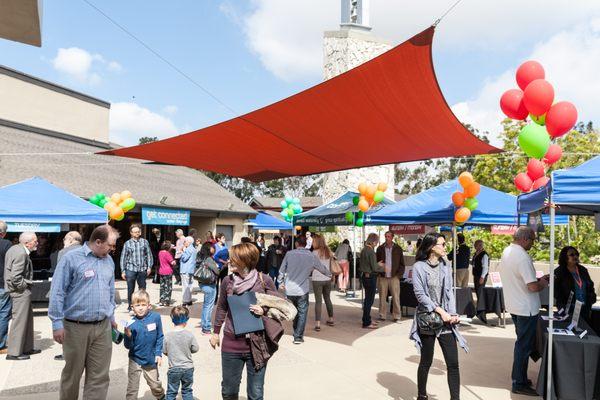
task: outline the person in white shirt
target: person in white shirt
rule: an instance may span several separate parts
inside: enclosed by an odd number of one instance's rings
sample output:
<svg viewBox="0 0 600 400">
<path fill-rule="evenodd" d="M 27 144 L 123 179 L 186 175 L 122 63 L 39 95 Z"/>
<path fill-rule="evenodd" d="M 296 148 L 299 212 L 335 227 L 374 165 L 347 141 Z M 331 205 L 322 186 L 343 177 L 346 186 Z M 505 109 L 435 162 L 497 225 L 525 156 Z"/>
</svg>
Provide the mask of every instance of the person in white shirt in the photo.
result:
<svg viewBox="0 0 600 400">
<path fill-rule="evenodd" d="M 514 241 L 503 252 L 499 267 L 502 283 L 506 308 L 510 313 L 516 330 L 517 338 L 514 348 L 512 375 L 512 392 L 518 394 L 538 396 L 527 377 L 528 359 L 533 349 L 540 306 L 540 298 L 538 293 L 548 286 L 548 281 L 546 276 L 539 279 L 536 278 L 536 272 L 531 258 L 527 252 L 531 249 L 536 237 L 535 233 L 530 227 L 519 227 L 514 235 Z"/>
<path fill-rule="evenodd" d="M 310 231 L 307 231 L 306 234 L 306 244 L 305 248 L 307 249 L 312 250 L 313 239 Z"/>
</svg>

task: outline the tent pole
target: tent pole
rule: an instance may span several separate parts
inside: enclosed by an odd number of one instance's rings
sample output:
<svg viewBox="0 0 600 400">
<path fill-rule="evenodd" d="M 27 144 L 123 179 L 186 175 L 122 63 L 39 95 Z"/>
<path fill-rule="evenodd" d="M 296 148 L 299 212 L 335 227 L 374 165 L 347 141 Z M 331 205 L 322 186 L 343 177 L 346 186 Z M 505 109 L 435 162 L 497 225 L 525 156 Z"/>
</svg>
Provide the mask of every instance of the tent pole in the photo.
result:
<svg viewBox="0 0 600 400">
<path fill-rule="evenodd" d="M 547 374 L 546 377 L 547 381 L 546 394 L 545 398 L 550 399 L 552 391 L 552 363 L 553 355 L 552 351 L 553 345 L 553 324 L 554 290 L 554 266 L 555 236 L 555 208 L 550 204 L 550 243 L 549 266 L 549 297 L 548 301 L 549 305 L 549 322 L 548 345 L 547 370 Z"/>
<path fill-rule="evenodd" d="M 456 302 L 456 294 L 457 290 L 456 279 L 456 275 L 457 267 L 456 269 L 457 255 L 457 230 L 456 223 L 453 223 L 452 227 L 453 245 L 453 259 L 452 263 L 453 275 L 453 286 L 455 302 Z"/>
<path fill-rule="evenodd" d="M 355 226 L 356 218 L 356 214 L 357 213 L 353 212 L 353 223 L 352 227 L 353 237 L 353 269 L 352 290 L 352 298 L 356 298 L 356 278 L 357 280 L 356 269 L 357 260 L 356 253 L 357 250 L 356 245 L 356 224 Z"/>
<path fill-rule="evenodd" d="M 291 220 L 292 226 L 291 243 L 291 250 L 294 250 L 295 246 L 295 240 L 296 230 L 294 224 L 294 218 L 292 215 L 292 222 Z"/>
</svg>

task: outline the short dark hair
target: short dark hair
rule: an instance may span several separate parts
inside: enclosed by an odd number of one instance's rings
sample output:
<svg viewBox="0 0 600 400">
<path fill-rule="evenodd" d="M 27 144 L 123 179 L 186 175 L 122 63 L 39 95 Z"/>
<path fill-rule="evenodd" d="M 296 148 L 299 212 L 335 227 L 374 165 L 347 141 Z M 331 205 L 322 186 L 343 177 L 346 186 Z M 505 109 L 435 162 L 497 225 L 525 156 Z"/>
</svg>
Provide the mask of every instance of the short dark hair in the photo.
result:
<svg viewBox="0 0 600 400">
<path fill-rule="evenodd" d="M 459 234 L 458 232 L 457 237 L 458 244 L 463 244 L 465 242 L 465 238 L 464 234 L 460 233 Z"/>
<path fill-rule="evenodd" d="M 175 325 L 180 325 L 188 321 L 189 317 L 189 311 L 187 307 L 180 305 L 173 307 L 170 314 L 172 321 Z"/>
<path fill-rule="evenodd" d="M 116 235 L 117 239 L 120 236 L 117 230 L 108 224 L 104 224 L 99 226 L 95 228 L 90 236 L 90 242 L 94 242 L 98 240 L 103 243 L 107 241 L 110 235 Z"/>
<path fill-rule="evenodd" d="M 217 240 L 226 235 L 223 235 L 225 234 L 219 232 L 219 233 L 216 234 L 215 239 L 217 239 Z"/>
<path fill-rule="evenodd" d="M 273 241 L 277 241 L 275 240 L 280 241 L 281 241 L 281 238 L 280 237 L 276 235 L 276 236 L 273 237 Z"/>
<path fill-rule="evenodd" d="M 299 235 L 295 237 L 296 242 L 296 246 L 297 245 L 301 247 L 305 247 L 307 243 L 305 235 Z"/>
<path fill-rule="evenodd" d="M 251 243 L 254 241 L 249 237 L 245 236 L 241 238 L 240 242 L 243 243 Z"/>
<path fill-rule="evenodd" d="M 172 248 L 172 244 L 169 240 L 165 240 L 162 244 L 161 246 L 161 250 L 165 250 L 168 251 Z"/>
</svg>

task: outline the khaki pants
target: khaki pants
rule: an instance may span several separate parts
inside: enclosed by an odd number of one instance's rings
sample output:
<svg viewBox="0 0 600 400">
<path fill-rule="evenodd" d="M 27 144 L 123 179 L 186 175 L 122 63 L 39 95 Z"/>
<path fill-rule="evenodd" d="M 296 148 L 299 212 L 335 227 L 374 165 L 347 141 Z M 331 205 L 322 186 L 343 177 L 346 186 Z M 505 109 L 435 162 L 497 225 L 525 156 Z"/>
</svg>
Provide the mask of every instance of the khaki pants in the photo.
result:
<svg viewBox="0 0 600 400">
<path fill-rule="evenodd" d="M 22 293 L 11 293 L 10 295 L 12 302 L 12 322 L 10 326 L 10 330 L 7 341 L 7 355 L 18 356 L 30 352 L 34 349 L 33 314 L 31 302 L 31 291 L 27 289 Z"/>
<path fill-rule="evenodd" d="M 392 300 L 392 317 L 395 319 L 400 319 L 400 305 L 399 301 L 400 295 L 400 282 L 399 277 L 385 278 L 387 277 L 378 277 L 379 303 L 379 317 L 385 319 L 389 308 L 387 300 L 388 292 L 391 294 Z"/>
<path fill-rule="evenodd" d="M 109 319 L 105 320 L 97 324 L 80 324 L 64 321 L 65 338 L 63 345 L 63 352 L 65 363 L 61 376 L 60 391 L 60 400 L 74 400 L 78 399 L 80 380 L 85 369 L 85 380 L 83 394 L 84 400 L 106 400 L 110 380 L 109 371 L 112 353 L 111 325 Z"/>
<path fill-rule="evenodd" d="M 456 272 L 456 281 L 455 285 L 458 287 L 468 287 L 469 279 L 469 271 L 468 267 L 463 269 L 457 269 Z"/>
<path fill-rule="evenodd" d="M 136 400 L 138 397 L 140 379 L 140 375 L 143 374 L 146 381 L 151 390 L 153 396 L 158 399 L 162 398 L 165 393 L 160 381 L 157 367 L 142 367 L 133 360 L 129 359 L 128 374 L 128 383 L 126 395 L 126 400 Z"/>
</svg>

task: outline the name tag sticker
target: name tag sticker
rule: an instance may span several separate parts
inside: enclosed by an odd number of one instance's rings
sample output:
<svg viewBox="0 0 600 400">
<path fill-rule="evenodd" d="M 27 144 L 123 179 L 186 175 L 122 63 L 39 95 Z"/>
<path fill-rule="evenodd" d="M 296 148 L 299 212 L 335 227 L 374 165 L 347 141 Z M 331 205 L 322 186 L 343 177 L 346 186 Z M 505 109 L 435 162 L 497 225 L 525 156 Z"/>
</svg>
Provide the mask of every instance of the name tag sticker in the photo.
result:
<svg viewBox="0 0 600 400">
<path fill-rule="evenodd" d="M 84 273 L 85 278 L 91 278 L 95 276 L 95 271 L 93 270 L 86 270 Z"/>
<path fill-rule="evenodd" d="M 152 324 L 148 324 L 147 327 L 148 331 L 152 331 L 156 330 L 156 324 L 154 323 L 150 323 Z"/>
</svg>

